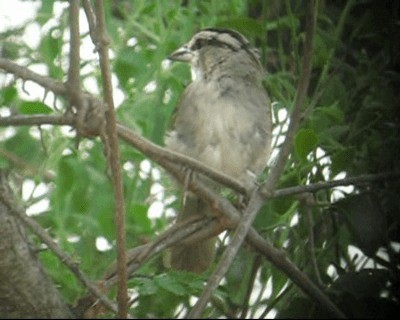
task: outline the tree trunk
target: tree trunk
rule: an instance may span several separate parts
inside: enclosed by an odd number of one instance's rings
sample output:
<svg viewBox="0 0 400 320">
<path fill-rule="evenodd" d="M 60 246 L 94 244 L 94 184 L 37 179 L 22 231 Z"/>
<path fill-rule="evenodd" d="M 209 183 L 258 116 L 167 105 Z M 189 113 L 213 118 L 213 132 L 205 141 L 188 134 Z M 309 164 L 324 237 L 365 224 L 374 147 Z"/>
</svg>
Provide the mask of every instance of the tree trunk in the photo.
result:
<svg viewBox="0 0 400 320">
<path fill-rule="evenodd" d="M 16 209 L 15 201 L 10 190 L 7 179 L 6 174 L 0 170 L 0 318 L 72 318 L 73 316 L 63 299 L 46 273 L 45 273 L 41 264 L 38 260 L 33 247 L 29 242 L 26 229 L 22 223 L 13 213 Z"/>
</svg>

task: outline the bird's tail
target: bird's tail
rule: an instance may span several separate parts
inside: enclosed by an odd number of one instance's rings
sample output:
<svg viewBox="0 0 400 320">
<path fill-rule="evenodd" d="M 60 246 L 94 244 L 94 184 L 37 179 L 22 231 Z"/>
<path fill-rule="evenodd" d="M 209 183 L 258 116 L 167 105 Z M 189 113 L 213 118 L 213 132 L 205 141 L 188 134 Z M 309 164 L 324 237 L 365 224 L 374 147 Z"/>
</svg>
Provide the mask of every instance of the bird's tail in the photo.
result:
<svg viewBox="0 0 400 320">
<path fill-rule="evenodd" d="M 183 244 L 174 246 L 171 251 L 171 267 L 177 270 L 183 270 L 198 273 L 204 272 L 210 265 L 214 259 L 215 255 L 215 238 L 200 241 L 196 243 L 188 245 Z M 183 209 L 178 216 L 177 222 L 183 221 L 187 219 L 191 218 L 195 215 L 211 215 L 211 211 L 208 204 L 196 196 L 191 195 L 187 195 Z"/>
</svg>

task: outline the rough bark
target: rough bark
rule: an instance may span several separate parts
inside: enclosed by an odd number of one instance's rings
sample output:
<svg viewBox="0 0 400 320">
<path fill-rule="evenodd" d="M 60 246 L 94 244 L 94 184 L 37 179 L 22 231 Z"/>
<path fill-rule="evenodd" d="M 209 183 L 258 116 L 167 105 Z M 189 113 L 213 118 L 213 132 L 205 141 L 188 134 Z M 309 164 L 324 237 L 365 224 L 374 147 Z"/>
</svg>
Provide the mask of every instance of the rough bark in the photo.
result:
<svg viewBox="0 0 400 320">
<path fill-rule="evenodd" d="M 26 229 L 19 219 L 13 213 L 15 201 L 9 188 L 7 178 L 4 172 L 0 171 L 0 318 L 71 318 L 72 314 L 51 280 L 44 271 L 42 265 L 38 260 L 32 245 L 29 242 Z"/>
</svg>

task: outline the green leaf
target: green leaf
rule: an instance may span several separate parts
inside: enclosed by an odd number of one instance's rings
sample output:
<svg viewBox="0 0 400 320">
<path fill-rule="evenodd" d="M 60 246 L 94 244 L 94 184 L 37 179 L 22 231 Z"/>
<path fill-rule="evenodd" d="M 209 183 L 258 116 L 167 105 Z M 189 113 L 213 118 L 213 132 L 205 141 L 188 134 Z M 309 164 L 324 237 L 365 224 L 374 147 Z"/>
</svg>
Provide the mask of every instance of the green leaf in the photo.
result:
<svg viewBox="0 0 400 320">
<path fill-rule="evenodd" d="M 143 204 L 139 203 L 134 203 L 129 209 L 130 212 L 127 215 L 127 224 L 128 232 L 136 235 L 141 234 L 153 234 L 153 230 L 152 227 L 151 222 L 147 214 L 148 209 L 148 205 Z"/>
<path fill-rule="evenodd" d="M 1 102 L 2 105 L 7 105 L 11 103 L 17 96 L 17 89 L 13 86 L 8 86 L 1 90 L 2 101 Z"/>
<path fill-rule="evenodd" d="M 42 57 L 47 63 L 52 64 L 59 53 L 61 44 L 60 39 L 52 37 L 52 33 L 55 29 L 54 27 L 46 36 L 42 38 L 39 48 L 39 52 L 41 53 Z"/>
<path fill-rule="evenodd" d="M 157 293 L 158 289 L 153 280 L 152 279 L 144 278 L 143 279 L 139 279 L 134 282 L 138 281 L 139 289 L 140 294 L 145 296 L 148 295 L 152 295 L 156 293 Z"/>
<path fill-rule="evenodd" d="M 37 22 L 42 25 L 43 25 L 52 17 L 54 1 L 42 1 L 41 4 L 41 6 L 38 11 L 38 15 Z"/>
<path fill-rule="evenodd" d="M 53 112 L 53 111 L 50 107 L 43 103 L 38 101 L 32 101 L 34 102 L 27 101 L 23 101 L 25 102 L 20 103 L 19 108 L 20 113 L 23 114 L 49 114 Z"/>
<path fill-rule="evenodd" d="M 183 285 L 176 281 L 176 279 L 171 278 L 168 274 L 164 274 L 160 276 L 159 276 L 154 279 L 155 284 L 167 291 L 172 293 L 178 296 L 182 296 L 186 294 L 186 289 Z"/>
<path fill-rule="evenodd" d="M 319 140 L 317 136 L 314 131 L 315 130 L 309 129 L 300 129 L 297 134 L 295 138 L 295 143 L 294 147 L 296 156 L 297 156 L 300 161 L 305 161 L 307 160 L 307 156 L 317 145 Z"/>
</svg>

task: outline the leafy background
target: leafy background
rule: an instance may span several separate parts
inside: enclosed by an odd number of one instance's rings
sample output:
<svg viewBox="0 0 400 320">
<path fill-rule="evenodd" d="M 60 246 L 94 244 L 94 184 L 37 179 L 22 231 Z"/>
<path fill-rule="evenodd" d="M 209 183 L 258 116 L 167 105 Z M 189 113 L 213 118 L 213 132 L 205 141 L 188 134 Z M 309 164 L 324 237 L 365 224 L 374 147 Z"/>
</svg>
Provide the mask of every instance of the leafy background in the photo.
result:
<svg viewBox="0 0 400 320">
<path fill-rule="evenodd" d="M 397 172 L 400 146 L 399 135 L 399 30 L 398 2 L 386 1 L 318 1 L 311 86 L 302 126 L 295 138 L 294 150 L 278 187 L 285 187 L 369 173 Z M 108 31 L 111 37 L 112 59 L 118 120 L 161 146 L 172 111 L 180 94 L 190 80 L 190 73 L 186 65 L 168 63 L 165 57 L 203 27 L 228 27 L 241 31 L 259 50 L 266 70 L 265 85 L 273 103 L 275 146 L 282 142 L 299 79 L 304 32 L 305 4 L 301 1 L 254 0 L 150 1 L 105 0 Z M 362 186 L 319 191 L 309 198 L 285 197 L 268 202 L 261 210 L 254 225 L 262 235 L 286 251 L 290 259 L 323 289 L 349 317 L 383 317 L 393 315 L 399 307 L 399 177 L 387 181 Z M 15 191 L 30 212 L 40 202 L 41 212 L 33 216 L 81 266 L 92 279 L 100 278 L 115 257 L 114 246 L 113 202 L 111 185 L 105 174 L 106 164 L 100 140 L 83 140 L 77 149 L 73 133 L 62 126 L 0 128 L 0 168 L 11 168 L 15 174 Z M 277 269 L 244 246 L 213 299 L 213 308 L 206 309 L 208 317 L 235 316 L 323 317 L 325 312 L 306 297 Z M 134 149 L 121 142 L 121 149 L 126 207 L 128 247 L 134 247 L 153 239 L 170 224 L 179 205 L 179 192 L 165 173 Z M 67 2 L 42 1 L 34 18 L 24 25 L 0 33 L 1 56 L 13 60 L 58 80 L 65 80 L 67 67 L 68 17 Z M 145 264 L 129 283 L 134 300 L 131 311 L 135 317 L 182 317 L 193 302 L 191 297 L 200 294 L 205 277 L 165 270 L 161 256 Z M 25 89 L 20 81 L 1 75 L 0 114 L 62 114 L 66 107 L 66 101 L 49 93 L 43 103 L 44 91 L 27 83 Z M 42 251 L 39 257 L 67 301 L 72 304 L 85 293 L 75 278 L 50 251 Z M 86 34 L 82 32 L 82 42 L 86 49 L 82 54 L 81 77 L 85 90 L 98 95 L 101 84 L 98 62 Z M 33 45 L 24 35 L 30 27 L 39 30 L 39 41 Z M 219 244 L 220 253 L 230 235 L 223 235 Z M 98 243 L 105 239 L 105 247 Z"/>
</svg>

